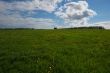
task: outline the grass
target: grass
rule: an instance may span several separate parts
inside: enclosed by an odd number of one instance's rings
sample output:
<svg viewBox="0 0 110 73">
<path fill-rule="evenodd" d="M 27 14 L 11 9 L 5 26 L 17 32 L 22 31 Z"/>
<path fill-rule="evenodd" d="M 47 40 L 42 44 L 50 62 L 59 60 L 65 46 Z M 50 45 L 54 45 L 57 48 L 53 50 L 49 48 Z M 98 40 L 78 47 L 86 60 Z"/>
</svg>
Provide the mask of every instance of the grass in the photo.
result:
<svg viewBox="0 0 110 73">
<path fill-rule="evenodd" d="M 88 29 L 84 30 L 79 30 L 77 29 L 73 30 L 67 29 L 69 30 L 64 29 L 66 30 L 61 29 L 63 30 L 0 30 L 0 73 L 110 73 L 110 30 L 90 30 Z"/>
</svg>

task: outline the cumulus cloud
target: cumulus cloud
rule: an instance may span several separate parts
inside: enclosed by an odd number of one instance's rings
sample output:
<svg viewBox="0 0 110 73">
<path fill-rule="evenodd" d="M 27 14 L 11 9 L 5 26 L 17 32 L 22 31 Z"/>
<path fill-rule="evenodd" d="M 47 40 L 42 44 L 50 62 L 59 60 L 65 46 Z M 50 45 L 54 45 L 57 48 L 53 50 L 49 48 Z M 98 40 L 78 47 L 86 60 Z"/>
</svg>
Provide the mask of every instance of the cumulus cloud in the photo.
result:
<svg viewBox="0 0 110 73">
<path fill-rule="evenodd" d="M 55 11 L 56 7 L 57 9 L 57 4 L 63 0 L 33 0 L 31 1 L 21 1 L 23 2 L 19 1 L 15 2 L 9 2 L 11 3 L 8 2 L 0 1 L 0 11 L 3 10 L 8 10 L 6 9 L 14 10 L 18 10 L 22 11 L 26 10 L 30 11 L 35 10 L 43 10 L 48 12 L 52 12 Z"/>
<path fill-rule="evenodd" d="M 54 21 L 51 19 L 35 18 L 31 17 L 27 17 L 25 18 L 18 14 L 14 14 L 12 15 L 0 15 L 1 16 L 0 19 L 0 27 L 3 28 L 30 28 L 43 29 L 48 29 L 53 28 Z"/>
<path fill-rule="evenodd" d="M 51 29 L 53 24 L 55 24 L 55 22 L 52 19 L 44 19 L 44 18 L 39 19 L 39 18 L 35 18 L 31 16 L 32 14 L 31 13 L 33 13 L 34 10 L 39 11 L 39 10 L 42 10 L 48 12 L 48 13 L 52 13 L 59 17 L 65 21 L 65 24 L 70 24 L 66 26 L 73 26 L 73 25 L 78 24 L 76 26 L 80 26 L 81 24 L 86 24 L 87 26 L 88 22 L 87 22 L 89 20 L 89 18 L 93 16 L 96 15 L 96 12 L 94 12 L 93 10 L 89 9 L 88 4 L 86 1 L 78 1 L 78 2 L 73 2 L 72 0 L 65 0 L 66 3 L 64 4 L 64 6 L 58 6 L 59 3 L 62 3 L 63 0 L 15 0 L 14 2 L 13 0 L 8 0 L 8 1 L 11 1 L 11 2 L 7 2 L 7 0 L 2 0 L 0 1 L 0 27 L 5 27 L 6 25 L 7 27 L 29 27 L 32 28 L 32 27 L 35 27 L 35 28 L 41 28 L 42 27 L 44 28 L 45 27 L 45 28 L 50 28 L 51 27 Z M 23 15 L 21 15 L 23 11 L 30 12 L 29 16 L 30 15 L 30 17 L 25 17 Z"/>
<path fill-rule="evenodd" d="M 49 13 L 54 11 L 57 6 L 57 2 L 58 3 L 62 0 L 45 0 L 47 1 L 43 0 L 33 0 L 31 1 L 18 1 L 10 2 L 0 1 L 0 27 L 2 28 L 6 28 L 4 27 L 9 28 L 26 28 L 24 27 L 29 28 L 35 28 L 39 29 L 52 28 L 52 26 L 54 23 L 55 22 L 51 19 L 38 18 L 30 17 L 25 17 L 21 15 L 22 12 L 20 11 L 26 11 L 30 12 L 28 11 L 32 12 L 34 10 L 43 10 L 49 12 Z"/>
<path fill-rule="evenodd" d="M 91 17 L 97 14 L 96 13 L 96 12 L 90 9 L 89 10 L 88 3 L 85 1 L 79 1 L 77 2 L 71 2 L 64 4 L 65 5 L 61 7 L 58 9 L 59 10 L 55 12 L 56 15 L 65 20 L 66 23 L 77 24 L 87 24 L 87 22 L 89 19 Z M 75 23 L 76 22 L 78 23 Z"/>
</svg>

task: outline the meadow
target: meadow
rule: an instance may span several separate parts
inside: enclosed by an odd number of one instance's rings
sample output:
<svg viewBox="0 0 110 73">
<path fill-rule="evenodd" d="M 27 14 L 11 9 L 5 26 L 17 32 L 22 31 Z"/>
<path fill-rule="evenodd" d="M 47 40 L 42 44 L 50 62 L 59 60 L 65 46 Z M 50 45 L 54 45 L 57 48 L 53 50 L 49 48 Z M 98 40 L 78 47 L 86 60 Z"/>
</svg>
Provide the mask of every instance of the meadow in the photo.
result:
<svg viewBox="0 0 110 73">
<path fill-rule="evenodd" d="M 88 29 L 71 29 L 51 30 L 28 30 L 30 29 L 24 30 L 26 29 L 20 30 L 0 30 L 0 73 L 110 73 L 110 30 L 106 30 Z"/>
</svg>

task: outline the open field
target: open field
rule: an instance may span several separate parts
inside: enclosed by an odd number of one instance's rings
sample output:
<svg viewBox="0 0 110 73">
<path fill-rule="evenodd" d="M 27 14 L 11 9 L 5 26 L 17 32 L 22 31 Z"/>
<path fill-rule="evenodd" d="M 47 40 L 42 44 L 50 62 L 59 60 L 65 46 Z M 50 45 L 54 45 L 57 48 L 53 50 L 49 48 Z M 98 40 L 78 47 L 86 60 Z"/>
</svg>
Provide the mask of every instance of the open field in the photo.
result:
<svg viewBox="0 0 110 73">
<path fill-rule="evenodd" d="M 90 29 L 83 30 L 85 29 L 81 30 L 75 29 L 76 30 L 67 29 L 69 30 L 64 29 L 66 30 L 0 30 L 0 73 L 110 73 L 110 30 L 88 30 Z"/>
</svg>

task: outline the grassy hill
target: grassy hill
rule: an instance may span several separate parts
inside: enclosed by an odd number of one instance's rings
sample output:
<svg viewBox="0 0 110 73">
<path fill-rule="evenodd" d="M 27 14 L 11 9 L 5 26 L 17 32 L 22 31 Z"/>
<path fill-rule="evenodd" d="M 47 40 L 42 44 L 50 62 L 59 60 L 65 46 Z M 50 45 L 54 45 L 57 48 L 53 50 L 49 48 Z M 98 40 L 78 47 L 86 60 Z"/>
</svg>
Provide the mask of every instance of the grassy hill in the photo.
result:
<svg viewBox="0 0 110 73">
<path fill-rule="evenodd" d="M 0 30 L 0 73 L 110 73 L 110 30 L 92 30 L 87 29 L 83 30 L 78 29 L 70 30 L 72 29 L 65 30 L 67 29 L 63 29 L 61 30 Z"/>
</svg>

